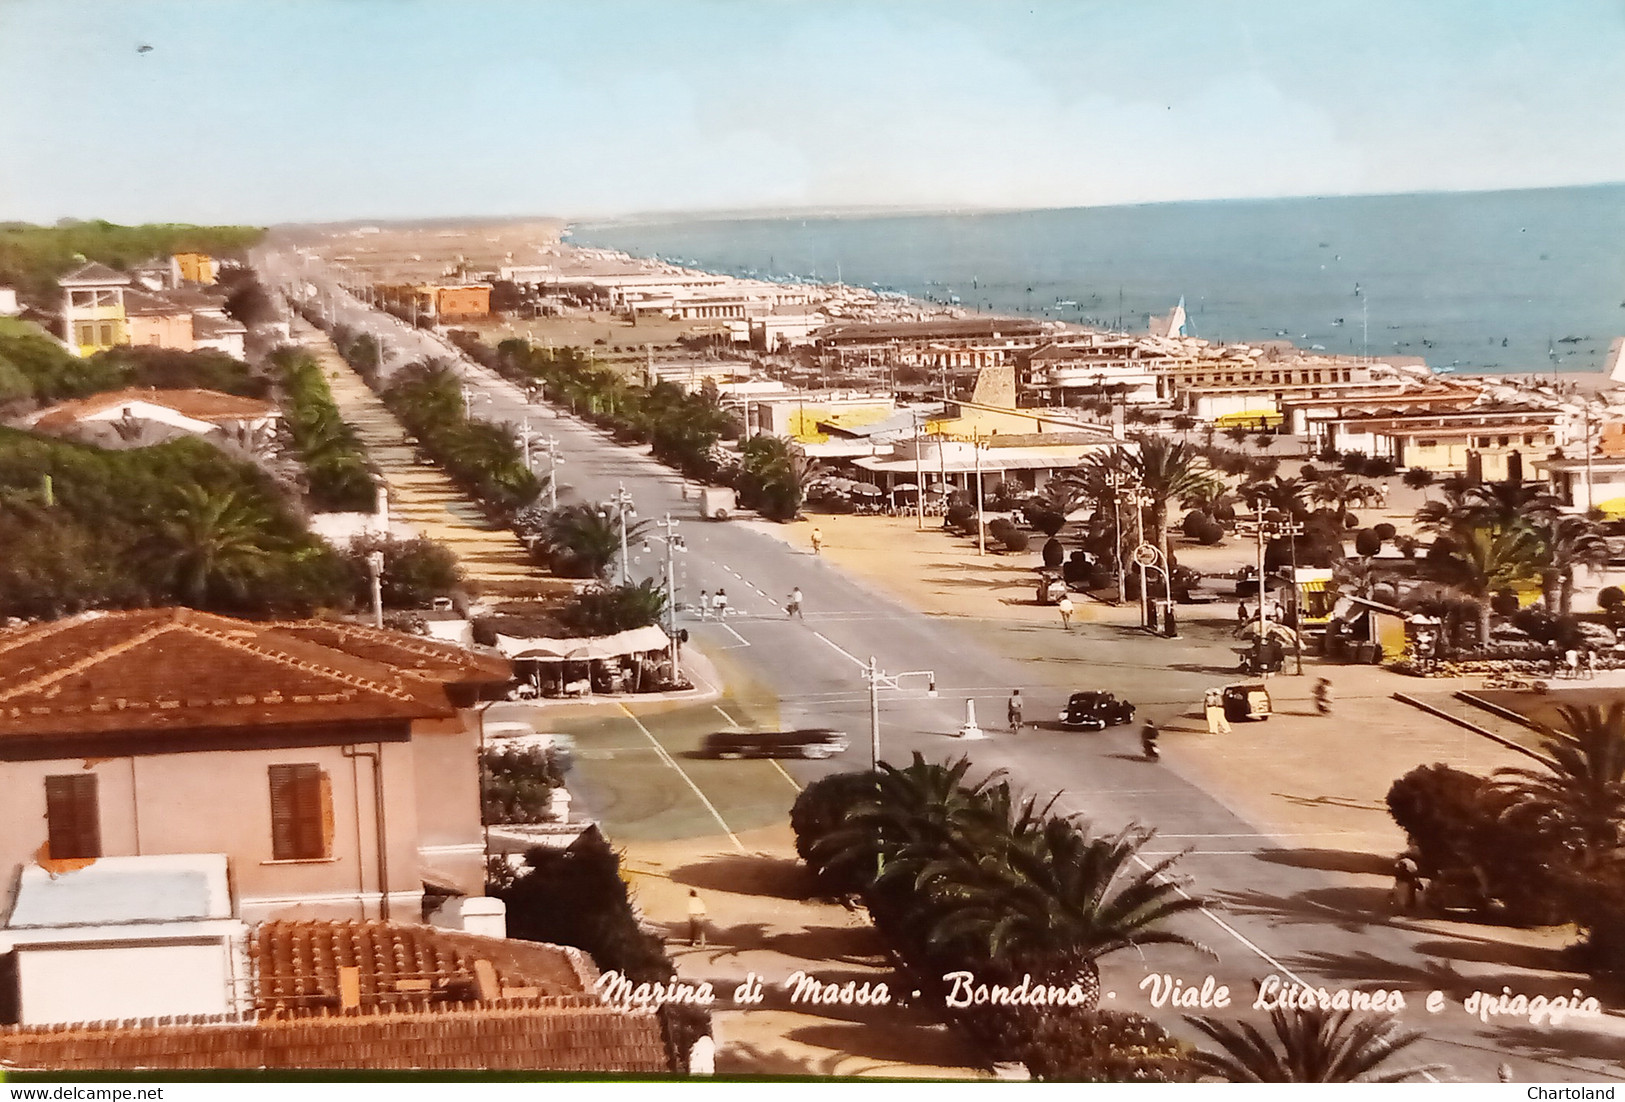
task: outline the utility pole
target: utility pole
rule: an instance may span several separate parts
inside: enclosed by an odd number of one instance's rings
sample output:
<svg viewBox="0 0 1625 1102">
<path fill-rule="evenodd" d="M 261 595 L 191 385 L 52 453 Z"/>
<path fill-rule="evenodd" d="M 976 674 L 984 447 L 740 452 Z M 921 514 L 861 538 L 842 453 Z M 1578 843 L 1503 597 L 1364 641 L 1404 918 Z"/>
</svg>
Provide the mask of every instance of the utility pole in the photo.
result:
<svg viewBox="0 0 1625 1102">
<path fill-rule="evenodd" d="M 915 460 L 918 525 L 918 530 L 924 531 L 924 520 L 925 514 L 924 505 L 925 487 L 923 476 L 922 458 L 920 453 L 921 439 L 921 419 L 917 410 L 913 415 L 914 425 L 914 456 Z"/>
<path fill-rule="evenodd" d="M 979 436 L 979 431 L 973 431 L 973 448 L 975 467 L 977 520 L 977 543 L 979 556 L 986 554 L 985 539 L 983 490 L 983 480 L 981 458 L 982 447 Z"/>
<path fill-rule="evenodd" d="M 666 532 L 666 568 L 667 628 L 670 639 L 670 649 L 673 683 L 679 679 L 680 643 L 676 624 L 675 575 L 675 552 L 686 549 L 680 536 L 674 534 L 679 524 L 668 512 L 661 523 Z"/>
<path fill-rule="evenodd" d="M 1144 507 L 1148 500 L 1137 486 L 1130 494 L 1130 500 L 1134 507 L 1137 524 L 1137 548 L 1145 545 L 1144 522 Z M 1139 573 L 1140 602 L 1142 615 L 1142 627 L 1150 627 L 1150 604 L 1149 583 L 1143 565 Z"/>
</svg>

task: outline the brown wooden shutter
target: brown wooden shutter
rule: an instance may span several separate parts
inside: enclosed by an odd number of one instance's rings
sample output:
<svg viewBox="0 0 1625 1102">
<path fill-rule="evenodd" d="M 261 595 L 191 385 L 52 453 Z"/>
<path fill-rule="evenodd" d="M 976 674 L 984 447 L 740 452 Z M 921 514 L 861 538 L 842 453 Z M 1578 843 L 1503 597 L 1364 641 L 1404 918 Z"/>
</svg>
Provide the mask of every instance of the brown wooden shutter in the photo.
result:
<svg viewBox="0 0 1625 1102">
<path fill-rule="evenodd" d="M 98 858 L 102 856 L 100 833 L 97 776 L 93 773 L 46 776 L 46 790 L 49 852 L 52 859 L 77 858 Z"/>
<path fill-rule="evenodd" d="M 273 860 L 319 859 L 330 856 L 332 833 L 331 794 L 327 775 L 318 765 L 310 763 L 271 766 L 269 771 L 271 796 Z"/>
</svg>

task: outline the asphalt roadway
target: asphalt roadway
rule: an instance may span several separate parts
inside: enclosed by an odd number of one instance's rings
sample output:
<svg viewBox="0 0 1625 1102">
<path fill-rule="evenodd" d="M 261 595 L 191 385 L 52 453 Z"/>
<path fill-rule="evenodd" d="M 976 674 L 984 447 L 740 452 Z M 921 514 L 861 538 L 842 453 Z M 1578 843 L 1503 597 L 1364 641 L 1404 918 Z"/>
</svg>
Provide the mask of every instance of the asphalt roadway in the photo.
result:
<svg viewBox="0 0 1625 1102">
<path fill-rule="evenodd" d="M 676 474 L 588 425 L 541 406 L 526 407 L 515 387 L 464 364 L 479 414 L 558 438 L 560 501 L 606 501 L 624 484 L 643 520 L 671 514 L 688 548 L 679 555 L 680 605 L 693 606 L 701 589 L 728 592 L 729 614 L 721 623 L 684 611 L 680 620 L 724 677 L 724 696 L 715 703 L 626 708 L 567 725 L 579 748 L 571 791 L 613 838 L 718 838 L 784 819 L 798 787 L 824 774 L 868 766 L 871 757 L 869 695 L 863 671 L 871 655 L 887 675 L 913 674 L 880 691 L 879 747 L 883 760 L 905 764 L 914 751 L 939 761 L 966 754 L 980 773 L 1004 769 L 1016 783 L 1111 832 L 1136 822 L 1158 830 L 1144 856 L 1183 853 L 1177 868 L 1209 906 L 1182 924 L 1210 953 L 1162 947 L 1117 953 L 1102 964 L 1109 1006 L 1142 1011 L 1176 1027 L 1181 1009 L 1150 1006 L 1142 981 L 1165 972 L 1195 987 L 1210 975 L 1232 992 L 1230 1009 L 1194 1010 L 1224 1016 L 1244 1011 L 1267 976 L 1326 988 L 1399 989 L 1406 1000 L 1400 1019 L 1428 1035 L 1401 1062 L 1442 1064 L 1437 1079 L 1493 1082 L 1503 1062 L 1518 1082 L 1624 1081 L 1625 1039 L 1617 1016 L 1538 1023 L 1504 1016 L 1485 1022 L 1462 1007 L 1475 990 L 1555 996 L 1590 987 L 1583 976 L 1557 976 L 1499 943 L 1441 934 L 1441 924 L 1394 917 L 1386 907 L 1386 891 L 1346 875 L 1370 856 L 1331 837 L 1281 838 L 1244 821 L 1180 774 L 1178 737 L 1165 736 L 1160 764 L 1141 760 L 1136 725 L 1095 733 L 1068 733 L 1049 726 L 1069 691 L 1111 689 L 1160 722 L 1191 709 L 1204 690 L 1231 677 L 1229 641 L 1215 628 L 1182 624 L 1184 639 L 1162 640 L 1125 627 L 1084 623 L 1076 632 L 924 615 L 858 583 L 814 554 L 791 548 L 754 523 L 702 521 Z M 850 750 L 827 761 L 712 761 L 697 754 L 703 736 L 714 729 L 833 726 L 851 734 Z M 345 323 L 377 330 L 394 344 L 404 327 L 337 292 L 331 298 Z M 1013 736 L 1003 730 L 1005 698 L 1020 686 L 1034 728 Z M 633 542 L 632 577 L 664 575 L 665 547 L 658 539 L 647 552 Z M 805 620 L 786 617 L 785 596 L 796 586 L 803 590 Z M 970 700 L 986 739 L 959 739 Z M 1442 1010 L 1425 1006 L 1433 991 L 1443 992 Z M 938 694 L 928 697 L 926 670 Z"/>
</svg>

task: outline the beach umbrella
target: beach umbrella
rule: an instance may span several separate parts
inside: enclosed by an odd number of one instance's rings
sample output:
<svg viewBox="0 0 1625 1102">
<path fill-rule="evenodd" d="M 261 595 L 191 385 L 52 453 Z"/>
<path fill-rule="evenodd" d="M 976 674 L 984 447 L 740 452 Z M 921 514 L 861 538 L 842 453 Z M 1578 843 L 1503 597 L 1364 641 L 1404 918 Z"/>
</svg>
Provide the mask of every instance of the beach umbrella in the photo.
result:
<svg viewBox="0 0 1625 1102">
<path fill-rule="evenodd" d="M 862 496 L 880 496 L 883 492 L 879 486 L 871 483 L 854 483 L 850 488 L 851 493 Z"/>
<path fill-rule="evenodd" d="M 893 489 L 899 492 L 914 492 L 919 490 L 919 486 L 913 483 L 907 482 L 896 484 Z"/>
<path fill-rule="evenodd" d="M 952 492 L 952 488 L 948 485 L 942 482 L 934 482 L 929 487 L 929 492 L 936 494 L 947 494 Z"/>
</svg>

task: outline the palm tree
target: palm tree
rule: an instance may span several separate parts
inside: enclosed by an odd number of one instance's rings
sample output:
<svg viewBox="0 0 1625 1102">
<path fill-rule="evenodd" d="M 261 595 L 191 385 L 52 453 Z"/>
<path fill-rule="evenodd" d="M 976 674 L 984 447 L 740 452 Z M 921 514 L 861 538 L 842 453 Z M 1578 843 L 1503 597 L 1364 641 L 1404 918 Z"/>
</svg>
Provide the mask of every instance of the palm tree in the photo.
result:
<svg viewBox="0 0 1625 1102">
<path fill-rule="evenodd" d="M 1168 548 L 1169 505 L 1218 481 L 1203 458 L 1187 443 L 1159 435 L 1139 434 L 1133 438 L 1138 447 L 1130 458 L 1129 471 L 1142 493 L 1148 498 L 1149 520 L 1162 555 L 1163 569 L 1172 570 Z"/>
<path fill-rule="evenodd" d="M 1311 501 L 1334 509 L 1338 524 L 1346 527 L 1350 504 L 1361 505 L 1376 499 L 1379 494 L 1374 486 L 1346 473 L 1330 472 L 1319 477 L 1308 487 L 1308 496 Z"/>
<path fill-rule="evenodd" d="M 1515 589 L 1538 576 L 1542 549 L 1538 535 L 1533 529 L 1520 526 L 1502 530 L 1486 525 L 1458 527 L 1451 536 L 1441 537 L 1434 547 L 1443 554 L 1430 553 L 1423 564 L 1434 578 L 1454 587 L 1479 604 L 1479 645 L 1487 645 L 1490 637 L 1491 597 L 1502 589 Z"/>
<path fill-rule="evenodd" d="M 1392 1019 L 1373 1016 L 1358 1016 L 1347 1010 L 1288 1010 L 1276 1007 L 1269 1012 L 1275 1038 L 1270 1039 L 1251 1024 L 1190 1015 L 1185 1019 L 1219 1044 L 1222 1053 L 1198 1051 L 1191 1058 L 1198 1070 L 1232 1083 L 1399 1082 L 1439 1067 L 1432 1065 L 1378 1072 L 1381 1064 L 1422 1038 L 1422 1033 L 1403 1029 Z"/>
<path fill-rule="evenodd" d="M 1547 770 L 1506 769 L 1496 772 L 1496 785 L 1512 798 L 1502 820 L 1522 825 L 1549 845 L 1552 851 L 1573 859 L 1581 871 L 1593 871 L 1625 849 L 1625 703 L 1615 702 L 1606 707 L 1561 705 L 1558 709 L 1563 730 L 1547 727 L 1542 732 L 1541 748 L 1550 761 Z"/>
<path fill-rule="evenodd" d="M 588 503 L 579 503 L 559 508 L 547 515 L 538 534 L 552 569 L 566 577 L 603 577 L 620 552 L 621 540 L 621 518 L 618 512 Z M 627 542 L 641 538 L 649 522 L 641 521 L 627 524 Z"/>
<path fill-rule="evenodd" d="M 1558 616 L 1566 618 L 1570 615 L 1577 567 L 1600 569 L 1609 564 L 1610 552 L 1600 525 L 1586 516 L 1576 515 L 1562 515 L 1554 518 L 1544 525 L 1542 534 L 1546 560 L 1542 576 L 1542 584 L 1547 608 L 1551 608 L 1554 588 L 1558 595 Z"/>
<path fill-rule="evenodd" d="M 1015 973 L 1029 972 L 1047 982 L 1081 982 L 1098 988 L 1098 959 L 1125 948 L 1157 944 L 1200 945 L 1166 926 L 1170 919 L 1203 906 L 1201 901 L 1183 892 L 1178 882 L 1167 874 L 1178 854 L 1148 865 L 1137 857 L 1154 832 L 1133 825 L 1111 837 L 1093 835 L 1086 824 L 1050 817 L 1021 833 L 994 840 L 974 854 L 950 853 L 922 865 L 917 881 L 939 904 L 927 935 L 928 943 L 945 950 L 958 949 L 974 959 L 999 962 Z"/>
<path fill-rule="evenodd" d="M 918 857 L 922 849 L 931 852 L 955 838 L 974 835 L 987 820 L 988 806 L 983 796 L 1003 779 L 999 770 L 970 785 L 964 782 L 972 763 L 964 756 L 947 763 L 930 763 L 916 750 L 908 766 L 900 768 L 882 761 L 877 772 L 875 800 L 849 811 L 842 824 L 814 847 L 823 867 L 837 870 L 850 867 L 855 860 L 873 860 L 877 846 L 889 865 L 902 856 Z M 906 847 L 915 847 L 910 855 L 902 853 Z"/>
<path fill-rule="evenodd" d="M 157 563 L 183 602 L 198 609 L 204 607 L 211 591 L 222 585 L 237 588 L 257 574 L 267 563 L 280 542 L 272 530 L 273 518 L 261 503 L 245 498 L 239 490 L 211 491 L 194 482 L 177 488 L 145 549 Z"/>
</svg>

